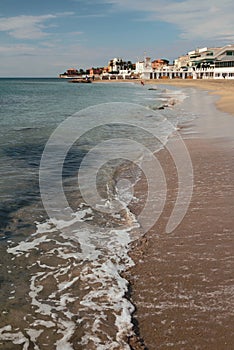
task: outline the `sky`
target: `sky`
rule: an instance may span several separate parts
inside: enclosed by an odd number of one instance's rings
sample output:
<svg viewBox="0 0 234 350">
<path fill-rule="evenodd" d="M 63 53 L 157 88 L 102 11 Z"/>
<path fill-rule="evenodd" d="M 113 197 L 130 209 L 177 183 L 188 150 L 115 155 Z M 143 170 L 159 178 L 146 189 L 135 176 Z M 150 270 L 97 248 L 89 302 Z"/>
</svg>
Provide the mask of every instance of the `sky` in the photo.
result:
<svg viewBox="0 0 234 350">
<path fill-rule="evenodd" d="M 137 0 L 0 0 L 0 77 L 54 77 L 70 68 L 83 69 L 107 65 L 110 59 L 117 57 L 134 62 L 141 60 L 146 56 L 151 57 L 151 59 L 166 58 L 172 63 L 174 59 L 198 47 L 209 47 L 222 46 L 234 43 L 234 4 L 233 0 Z"/>
</svg>

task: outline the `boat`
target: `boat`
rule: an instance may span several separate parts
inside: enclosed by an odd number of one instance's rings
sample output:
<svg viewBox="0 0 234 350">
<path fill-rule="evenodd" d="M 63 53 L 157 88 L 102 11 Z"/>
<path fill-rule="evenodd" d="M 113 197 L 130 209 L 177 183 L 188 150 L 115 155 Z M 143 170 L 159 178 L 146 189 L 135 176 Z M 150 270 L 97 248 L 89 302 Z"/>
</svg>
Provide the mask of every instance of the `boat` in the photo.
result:
<svg viewBox="0 0 234 350">
<path fill-rule="evenodd" d="M 73 79 L 69 80 L 69 83 L 91 83 L 93 82 L 89 79 Z"/>
</svg>

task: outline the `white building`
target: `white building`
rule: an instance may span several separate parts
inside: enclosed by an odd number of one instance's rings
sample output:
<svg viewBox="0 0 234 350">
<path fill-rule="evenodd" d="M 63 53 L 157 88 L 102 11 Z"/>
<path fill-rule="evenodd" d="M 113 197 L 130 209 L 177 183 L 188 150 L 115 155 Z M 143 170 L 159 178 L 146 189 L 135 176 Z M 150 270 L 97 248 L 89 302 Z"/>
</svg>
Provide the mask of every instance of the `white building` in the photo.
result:
<svg viewBox="0 0 234 350">
<path fill-rule="evenodd" d="M 168 65 L 157 69 L 153 69 L 149 57 L 145 58 L 145 60 L 136 63 L 136 73 L 143 79 L 172 79 L 176 78 L 187 79 L 234 79 L 234 45 L 229 45 L 222 47 L 210 48 L 204 47 L 188 52 L 189 53 L 176 59 L 173 66 Z"/>
<path fill-rule="evenodd" d="M 151 74 L 153 71 L 151 63 L 151 59 L 150 57 L 146 57 L 143 61 L 140 61 L 136 62 L 136 66 L 135 73 L 139 75 L 143 79 L 150 79 L 151 75 Z"/>
<path fill-rule="evenodd" d="M 222 47 L 210 48 L 204 47 L 191 51 L 175 60 L 174 65 L 164 65 L 160 67 L 152 67 L 151 58 L 146 56 L 144 60 L 136 62 L 135 72 L 132 69 L 130 75 L 138 76 L 142 79 L 173 79 L 177 78 L 184 79 L 234 79 L 234 44 Z M 117 58 L 109 61 L 110 72 L 116 72 L 118 75 L 121 71 L 122 76 L 128 76 L 129 74 L 128 66 L 129 62 L 125 62 L 121 59 Z"/>
<path fill-rule="evenodd" d="M 111 59 L 108 64 L 109 72 L 109 73 L 113 73 L 112 72 L 117 74 L 121 72 L 120 71 L 126 71 L 132 70 L 132 67 L 133 65 L 131 61 L 125 61 L 121 58 L 113 58 L 115 59 Z"/>
<path fill-rule="evenodd" d="M 228 45 L 223 47 L 207 48 L 208 47 L 201 48 L 188 52 L 188 54 L 184 56 L 179 57 L 175 62 L 175 70 L 185 70 L 192 73 L 194 79 L 234 79 L 234 45 Z"/>
<path fill-rule="evenodd" d="M 188 78 L 192 78 L 192 72 L 186 72 L 182 70 L 175 69 L 174 65 L 164 65 L 157 69 L 152 68 L 152 65 L 151 60 L 148 56 L 144 61 L 140 61 L 136 63 L 136 74 L 138 74 L 139 75 L 141 79 L 167 79 L 180 78 L 184 79 L 190 77 Z"/>
<path fill-rule="evenodd" d="M 221 48 L 205 48 L 195 52 L 192 57 L 190 55 L 191 63 L 190 65 L 195 73 L 197 79 L 207 79 L 211 78 L 218 79 L 234 79 L 234 45 L 228 45 Z"/>
</svg>

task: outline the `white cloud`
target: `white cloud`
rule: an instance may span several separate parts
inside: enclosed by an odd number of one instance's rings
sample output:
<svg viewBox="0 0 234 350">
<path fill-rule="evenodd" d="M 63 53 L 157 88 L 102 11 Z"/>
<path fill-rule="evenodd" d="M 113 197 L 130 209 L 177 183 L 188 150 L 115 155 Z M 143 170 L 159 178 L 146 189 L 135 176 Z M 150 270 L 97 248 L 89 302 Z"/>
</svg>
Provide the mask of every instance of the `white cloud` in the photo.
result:
<svg viewBox="0 0 234 350">
<path fill-rule="evenodd" d="M 35 54 L 35 47 L 29 45 L 19 44 L 17 45 L 4 45 L 0 46 L 0 54 L 8 56 L 10 55 L 12 56 L 17 55 L 15 56 L 22 55 L 31 55 Z"/>
<path fill-rule="evenodd" d="M 201 0 L 186 0 L 182 1 L 170 0 L 147 0 L 143 1 L 139 0 L 102 0 L 106 3 L 112 4 L 116 10 L 140 11 L 142 13 L 145 20 L 159 20 L 176 25 L 181 32 L 181 38 L 190 39 L 201 39 L 234 40 L 234 22 L 233 20 L 234 4 L 233 0 L 211 0 L 207 1 Z"/>
<path fill-rule="evenodd" d="M 44 23 L 48 20 L 56 18 L 56 15 L 30 16 L 22 15 L 20 16 L 11 17 L 5 18 L 0 18 L 0 31 L 4 31 L 13 37 L 19 39 L 39 39 L 46 36 L 46 33 L 43 31 L 45 27 Z"/>
<path fill-rule="evenodd" d="M 7 32 L 11 36 L 17 39 L 39 39 L 43 38 L 47 36 L 46 29 L 49 27 L 46 24 L 46 22 L 50 21 L 62 16 L 69 16 L 73 14 L 73 12 L 67 12 L 59 14 L 59 13 L 54 15 L 50 14 L 38 16 L 23 15 L 12 17 L 0 17 L 0 31 Z"/>
<path fill-rule="evenodd" d="M 54 46 L 50 45 L 50 41 L 46 42 L 43 42 L 44 48 L 35 44 L 0 45 L 0 54 L 1 58 L 0 73 L 0 77 L 11 76 L 19 77 L 26 76 L 48 76 L 57 77 L 59 73 L 64 72 L 67 68 L 72 67 L 80 69 L 83 68 L 83 69 L 94 66 L 103 65 L 106 61 L 110 54 L 110 50 L 109 47 L 100 47 L 99 50 L 93 50 L 93 48 L 88 45 L 83 45 L 73 41 L 72 45 L 67 42 L 66 46 L 61 45 L 57 42 L 54 42 Z M 117 50 L 112 54 L 117 55 Z"/>
</svg>

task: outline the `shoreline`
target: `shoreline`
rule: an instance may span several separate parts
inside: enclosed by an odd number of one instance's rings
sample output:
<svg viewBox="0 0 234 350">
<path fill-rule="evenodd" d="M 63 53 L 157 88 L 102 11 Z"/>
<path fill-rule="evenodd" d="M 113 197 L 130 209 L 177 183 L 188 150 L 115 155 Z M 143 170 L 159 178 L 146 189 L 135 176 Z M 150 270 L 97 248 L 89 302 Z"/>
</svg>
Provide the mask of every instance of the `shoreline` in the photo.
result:
<svg viewBox="0 0 234 350">
<path fill-rule="evenodd" d="M 168 180 L 168 203 L 162 216 L 155 226 L 142 239 L 138 240 L 133 244 L 131 253 L 137 265 L 125 273 L 126 280 L 130 281 L 130 287 L 128 293 L 124 296 L 136 305 L 137 309 L 133 316 L 133 321 L 136 333 L 138 336 L 137 340 L 133 337 L 129 339 L 129 343 L 132 350 L 146 349 L 155 350 L 155 344 L 159 344 L 158 348 L 168 349 L 163 344 L 161 348 L 161 340 L 166 339 L 169 343 L 169 336 L 162 327 L 168 327 L 170 332 L 174 332 L 172 328 L 167 326 L 175 320 L 170 315 L 170 313 L 165 316 L 161 314 L 157 314 L 157 319 L 155 319 L 155 307 L 159 306 L 162 308 L 158 311 L 162 312 L 166 302 L 170 299 L 172 291 L 176 294 L 176 301 L 179 306 L 179 312 L 181 319 L 179 323 L 186 330 L 187 325 L 183 323 L 183 314 L 180 307 L 181 297 L 185 295 L 186 306 L 190 305 L 193 300 L 189 293 L 179 294 L 180 290 L 178 288 L 186 287 L 189 282 L 191 286 L 195 285 L 188 275 L 178 283 L 179 287 L 174 288 L 174 279 L 172 282 L 172 272 L 167 270 L 171 266 L 176 275 L 175 280 L 178 275 L 175 263 L 175 258 L 178 266 L 182 263 L 186 265 L 183 259 L 193 252 L 194 238 L 198 249 L 202 248 L 204 243 L 202 240 L 198 241 L 198 233 L 195 237 L 187 237 L 189 231 L 191 226 L 189 221 L 186 224 L 187 216 L 182 223 L 182 232 L 179 226 L 177 232 L 169 235 L 164 233 L 165 227 L 176 199 L 177 183 L 176 171 L 173 167 L 170 156 L 166 150 L 162 150 L 156 154 Z M 40 278 L 35 279 L 35 286 L 43 286 L 43 293 L 35 290 L 31 290 L 34 294 L 32 301 L 39 297 L 38 301 L 43 303 L 43 294 L 44 292 L 45 307 L 47 295 L 52 295 L 54 290 L 60 291 L 57 288 L 58 278 L 61 285 L 66 280 L 69 284 L 73 277 L 77 278 L 80 267 L 71 265 L 71 273 L 67 274 L 69 280 L 64 279 L 66 275 L 61 274 L 61 279 L 57 276 L 57 282 L 53 280 L 53 274 L 50 274 L 56 264 L 58 270 L 63 270 L 69 261 L 64 257 L 59 256 L 59 249 L 64 246 L 66 255 L 69 251 L 69 245 L 67 240 L 63 243 L 63 239 L 56 240 L 57 233 L 52 233 L 48 227 L 48 232 L 53 234 L 49 241 L 43 239 L 41 242 L 35 243 L 36 250 L 32 249 L 32 254 L 25 251 L 19 258 L 18 262 L 8 256 L 6 261 L 3 254 L 1 261 L 4 268 L 4 278 L 8 281 L 9 272 L 11 280 L 16 282 L 14 288 L 10 289 L 8 284 L 4 282 L 4 288 L 1 295 L 7 296 L 10 292 L 10 296 L 6 304 L 2 303 L 4 319 L 12 321 L 14 330 L 18 330 L 22 327 L 27 330 L 32 320 L 34 314 L 33 310 L 34 306 L 28 303 L 27 295 L 29 295 L 30 289 L 25 289 L 32 285 L 28 283 L 33 276 L 40 276 L 39 270 L 48 276 L 41 285 Z M 201 198 L 199 188 L 206 188 L 204 182 L 204 187 L 200 187 L 203 180 L 203 170 L 205 170 L 208 160 L 219 176 L 225 175 L 229 163 L 229 157 L 233 157 L 230 151 L 230 139 L 233 140 L 232 131 L 234 127 L 230 127 L 230 120 L 234 121 L 229 115 L 218 115 L 220 122 L 216 124 L 214 116 L 212 114 L 205 119 L 206 122 L 204 127 L 202 117 L 180 125 L 180 133 L 184 138 L 193 158 L 196 169 L 196 183 L 195 190 L 198 190 L 198 197 L 195 197 L 189 218 L 192 216 L 193 221 L 197 222 L 202 216 L 200 211 L 200 216 L 193 217 L 199 207 Z M 66 338 L 66 333 L 73 329 L 71 325 L 67 328 L 60 328 L 61 324 L 56 324 L 56 328 L 51 328 L 39 337 L 39 344 L 43 342 L 49 342 L 47 346 L 53 346 L 57 340 L 58 331 Z M 24 239 L 28 235 L 27 232 L 30 228 L 25 226 L 19 230 L 18 226 L 21 225 L 21 221 L 22 211 L 20 210 L 13 215 L 16 220 L 13 223 L 17 229 L 18 240 L 22 241 L 20 235 L 24 235 Z M 84 298 L 84 294 L 76 292 L 81 290 L 85 293 L 87 285 L 79 284 L 75 285 L 74 292 L 77 299 L 74 305 L 73 314 L 79 315 L 79 298 Z M 109 323 L 103 329 L 108 331 L 111 336 L 115 336 L 116 326 L 114 317 L 108 317 Z M 85 331 L 82 324 L 78 326 L 71 339 L 76 344 Z M 194 343 L 187 345 L 181 344 L 184 340 L 179 339 L 173 335 L 176 343 L 178 341 L 178 350 L 187 349 L 193 348 Z M 213 201 L 206 201 L 212 205 L 217 202 L 217 198 L 221 200 L 219 182 L 216 189 L 214 186 L 215 195 Z M 231 286 L 226 286 L 224 291 L 221 295 L 223 299 L 230 297 Z M 207 93 L 201 92 L 197 93 L 196 89 L 189 87 L 189 91 L 195 96 L 207 95 Z M 143 193 L 143 186 L 147 185 L 141 182 L 136 185 L 138 192 Z M 195 269 L 194 276 L 190 277 L 196 281 L 197 266 L 192 259 L 192 263 Z M 230 202 L 234 196 L 232 191 L 226 191 Z M 222 132 L 228 128 L 230 134 L 223 137 Z M 228 245 L 228 241 L 221 247 L 226 254 L 227 250 L 225 244 Z M 222 160 L 217 171 L 217 157 Z M 11 332 L 5 336 L 17 336 L 18 333 Z M 26 271 L 22 281 L 19 277 L 24 270 Z M 49 303 L 59 303 L 56 299 L 50 299 Z M 222 137 L 216 135 L 215 131 L 218 126 L 218 133 L 222 133 Z M 162 292 L 167 293 L 164 299 L 160 300 Z M 227 220 L 231 220 L 232 215 L 231 211 L 227 216 Z M 36 274 L 35 268 L 39 260 L 40 265 Z M 97 320 L 95 312 L 90 320 Z M 147 85 L 141 88 L 146 90 L 142 92 L 147 94 Z M 44 237 L 45 232 L 42 230 L 39 237 Z M 212 242 L 208 234 L 205 241 Z M 79 251 L 78 245 L 76 248 L 72 247 L 72 251 Z M 43 251 L 52 252 L 53 247 L 53 254 L 44 254 Z M 24 315 L 30 315 L 31 320 L 24 318 Z M 169 138 L 169 142 L 173 142 L 173 135 Z M 12 264 L 12 272 L 7 270 Z M 200 331 L 200 327 L 196 327 L 196 332 Z M 104 339 L 104 335 L 100 332 L 100 337 Z M 193 104 L 197 104 L 197 99 L 194 99 Z M 158 290 L 158 282 L 162 283 Z M 56 307 L 52 313 L 56 315 Z M 212 100 L 217 100 L 216 97 L 211 97 Z M 39 207 L 35 212 L 39 214 Z M 196 250 L 193 256 L 196 257 L 197 251 Z M 226 153 L 227 149 L 229 153 L 226 158 Z M 177 251 L 172 251 L 175 246 Z M 31 212 L 27 210 L 29 217 Z M 202 254 L 206 252 L 204 247 Z M 226 264 L 232 264 L 228 260 Z M 161 281 L 158 280 L 161 273 Z M 199 301 L 196 307 L 200 307 Z M 211 309 L 214 305 L 208 305 Z M 190 327 L 194 327 L 194 325 L 190 323 Z M 69 307 L 73 308 L 72 302 Z M 22 282 L 24 287 L 20 288 Z M 6 344 L 1 343 L 0 347 Z M 201 164 L 201 158 L 203 158 L 203 162 Z M 229 183 L 233 183 L 230 178 Z M 231 240 L 231 235 L 227 238 Z M 198 268 L 203 268 L 200 264 Z M 49 320 L 52 315 L 48 315 Z M 124 342 L 128 341 L 124 337 Z M 6 342 L 11 340 L 6 338 Z M 35 206 L 31 207 L 34 211 Z M 221 238 L 218 234 L 217 239 Z M 97 286 L 98 285 L 94 285 L 94 290 Z M 150 306 L 154 305 L 153 310 Z M 229 175 L 234 172 L 228 172 Z M 207 293 L 213 293 L 212 290 Z M 148 317 L 150 313 L 152 318 Z M 7 321 L 6 324 L 12 324 Z M 217 350 L 222 349 L 220 346 Z M 172 107 L 172 111 L 176 106 Z M 214 128 L 210 128 L 211 124 Z M 225 181 L 229 180 L 225 177 Z M 229 258 L 228 254 L 225 258 Z M 9 314 L 7 310 L 11 310 Z M 47 339 L 43 338 L 47 335 Z M 222 124 L 222 129 L 219 125 Z M 6 245 L 9 242 L 5 241 Z M 167 90 L 165 85 L 165 92 Z M 186 109 L 188 111 L 188 104 Z M 170 306 L 174 300 L 173 298 Z M 59 248 L 56 254 L 57 248 Z"/>
<path fill-rule="evenodd" d="M 219 99 L 216 103 L 217 108 L 222 111 L 230 114 L 234 115 L 234 103 L 233 99 L 234 91 L 234 80 L 217 80 L 211 79 L 195 80 L 187 79 L 189 80 L 176 79 L 170 80 L 155 80 L 151 81 L 160 85 L 164 84 L 169 85 L 186 88 L 187 87 L 193 87 L 205 90 L 208 90 L 210 94 L 218 95 Z"/>
<path fill-rule="evenodd" d="M 232 273 L 234 266 L 232 257 L 234 246 L 233 232 L 234 222 L 233 218 L 234 200 L 234 165 L 233 158 L 234 138 L 232 132 L 234 128 L 234 119 L 230 118 L 230 114 L 234 115 L 234 102 L 230 98 L 234 85 L 234 81 L 222 88 L 224 82 L 182 81 L 167 81 L 162 84 L 182 87 L 193 87 L 207 90 L 204 94 L 210 93 L 221 96 L 215 105 L 226 113 L 221 113 L 213 106 L 203 106 L 212 112 L 204 119 L 199 117 L 191 122 L 182 124 L 179 132 L 189 151 L 194 170 L 194 190 L 190 206 L 186 215 L 179 226 L 170 234 L 165 233 L 165 227 L 175 203 L 177 190 L 176 171 L 170 156 L 164 148 L 156 155 L 166 174 L 168 186 L 167 201 L 163 213 L 156 224 L 142 239 L 132 246 L 130 255 L 135 264 L 125 275 L 130 284 L 131 300 L 136 308 L 133 318 L 133 322 L 136 327 L 137 338 L 130 338 L 131 348 L 135 350 L 144 349 L 152 350 L 157 349 L 190 349 L 195 348 L 212 350 L 230 349 L 234 341 L 231 323 L 232 314 L 231 303 L 233 296 L 233 282 Z M 157 80 L 148 82 L 163 85 Z M 141 184 L 140 192 L 144 190 L 145 184 Z M 173 135 L 168 142 L 173 143 Z"/>
<path fill-rule="evenodd" d="M 219 100 L 215 103 L 218 109 L 227 113 L 234 115 L 234 103 L 233 99 L 234 93 L 234 80 L 226 80 L 204 79 L 200 80 L 184 79 L 152 79 L 150 80 L 144 80 L 145 87 L 148 85 L 156 84 L 157 85 L 165 85 L 185 88 L 189 87 L 200 88 L 198 89 L 208 90 L 210 94 L 219 95 Z M 135 83 L 140 84 L 142 79 L 135 79 L 133 80 L 97 80 L 93 83 Z"/>
</svg>

